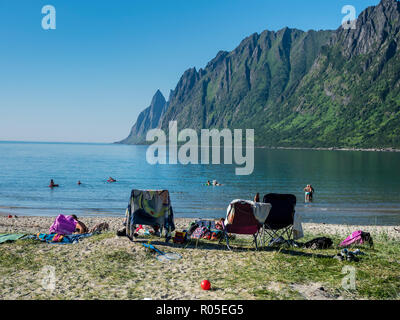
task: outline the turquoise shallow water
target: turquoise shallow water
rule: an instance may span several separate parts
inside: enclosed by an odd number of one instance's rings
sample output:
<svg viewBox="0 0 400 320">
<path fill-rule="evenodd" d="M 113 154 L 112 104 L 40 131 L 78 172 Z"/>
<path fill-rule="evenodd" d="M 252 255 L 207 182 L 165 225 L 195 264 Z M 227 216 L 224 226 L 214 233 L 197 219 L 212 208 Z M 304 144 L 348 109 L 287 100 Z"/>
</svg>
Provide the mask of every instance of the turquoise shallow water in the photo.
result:
<svg viewBox="0 0 400 320">
<path fill-rule="evenodd" d="M 102 214 L 120 216 L 124 214 L 132 188 L 155 189 L 169 189 L 176 217 L 216 218 L 224 216 L 229 202 L 234 199 L 252 199 L 257 191 L 262 195 L 270 192 L 295 194 L 298 200 L 297 211 L 308 222 L 400 225 L 400 153 L 294 150 L 277 150 L 255 149 L 255 170 L 251 176 L 235 176 L 235 165 L 163 165 L 151 166 L 146 161 L 145 155 L 147 147 L 103 144 L 24 143 L 0 142 L 0 212 L 10 212 L 27 215 L 55 215 L 59 213 L 83 215 Z M 314 204 L 304 204 L 303 188 L 308 183 L 312 184 L 316 191 Z M 215 179 L 224 185 L 220 187 L 206 187 L 205 182 Z M 61 186 L 53 190 L 48 189 L 51 177 Z M 110 175 L 119 181 L 113 184 L 105 182 Z M 78 180 L 83 181 L 81 186 L 76 185 Z"/>
</svg>

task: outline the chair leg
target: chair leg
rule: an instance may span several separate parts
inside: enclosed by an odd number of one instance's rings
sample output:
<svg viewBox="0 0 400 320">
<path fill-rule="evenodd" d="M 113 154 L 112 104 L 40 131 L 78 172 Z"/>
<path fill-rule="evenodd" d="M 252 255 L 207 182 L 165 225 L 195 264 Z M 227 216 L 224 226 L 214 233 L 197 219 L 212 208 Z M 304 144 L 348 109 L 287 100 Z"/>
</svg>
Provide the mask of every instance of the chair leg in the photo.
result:
<svg viewBox="0 0 400 320">
<path fill-rule="evenodd" d="M 232 250 L 229 245 L 229 237 L 227 233 L 225 232 L 226 243 L 227 245 L 228 250 L 232 251 Z"/>
<path fill-rule="evenodd" d="M 254 241 L 256 249 L 256 251 L 258 251 L 258 247 L 257 243 L 258 239 L 257 234 L 254 234 L 253 237 L 254 237 Z"/>
</svg>

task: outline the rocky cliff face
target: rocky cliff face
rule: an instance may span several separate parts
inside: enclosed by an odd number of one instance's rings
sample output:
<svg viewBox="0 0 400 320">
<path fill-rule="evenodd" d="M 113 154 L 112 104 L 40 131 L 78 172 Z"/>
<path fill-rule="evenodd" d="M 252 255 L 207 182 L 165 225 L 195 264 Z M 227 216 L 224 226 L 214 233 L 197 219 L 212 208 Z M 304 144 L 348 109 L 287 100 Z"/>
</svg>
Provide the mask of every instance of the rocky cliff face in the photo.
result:
<svg viewBox="0 0 400 320">
<path fill-rule="evenodd" d="M 160 120 L 163 116 L 166 110 L 167 103 L 162 93 L 158 90 L 153 97 L 150 106 L 140 113 L 136 122 L 127 138 L 119 142 L 123 144 L 139 144 L 144 142 L 146 137 L 147 132 L 152 129 L 159 127 Z"/>
<path fill-rule="evenodd" d="M 400 57 L 398 47 L 400 36 L 400 6 L 398 0 L 383 0 L 378 6 L 368 8 L 359 15 L 355 30 L 345 30 L 341 27 L 333 35 L 328 46 L 324 47 L 310 71 L 302 80 L 294 93 L 282 106 L 282 110 L 290 110 L 286 114 L 282 112 L 282 119 L 279 124 L 270 127 L 279 130 L 280 135 L 286 137 L 298 135 L 285 145 L 356 147 L 400 147 Z M 271 130 L 263 134 L 267 136 L 272 134 Z M 274 143 L 280 143 L 276 138 Z"/>
<path fill-rule="evenodd" d="M 251 126 L 262 124 L 260 117 L 253 117 L 260 112 L 264 114 L 278 105 L 292 92 L 302 78 L 310 69 L 322 46 L 326 43 L 331 35 L 331 31 L 307 32 L 286 28 L 276 32 L 266 31 L 260 34 L 254 34 L 247 38 L 232 52 L 219 52 L 215 58 L 203 69 L 197 71 L 193 68 L 185 72 L 171 96 L 169 102 L 169 107 L 162 121 L 162 128 L 167 129 L 169 120 L 177 120 L 180 128 L 187 127 L 195 129 Z M 253 120 L 257 120 L 256 125 Z"/>
<path fill-rule="evenodd" d="M 167 109 L 160 119 L 159 126 L 166 130 L 170 120 L 177 120 L 179 128 L 201 129 L 206 128 L 255 129 L 255 144 L 259 146 L 336 147 L 400 147 L 400 57 L 398 50 L 400 23 L 400 6 L 398 0 L 382 0 L 378 6 L 366 8 L 357 19 L 356 28 L 347 30 L 341 27 L 334 31 L 313 31 L 305 32 L 295 29 L 285 28 L 277 32 L 265 31 L 260 34 L 256 33 L 243 40 L 237 48 L 230 52 L 221 51 L 203 70 L 190 69 L 185 72 L 170 96 Z"/>
<path fill-rule="evenodd" d="M 390 39 L 398 34 L 400 23 L 400 3 L 396 0 L 382 0 L 377 6 L 368 8 L 361 13 L 357 20 L 355 29 L 345 29 L 341 27 L 335 32 L 331 40 L 330 45 L 332 46 L 336 44 L 340 44 L 342 54 L 348 58 L 363 54 L 377 52 L 387 39 Z"/>
</svg>

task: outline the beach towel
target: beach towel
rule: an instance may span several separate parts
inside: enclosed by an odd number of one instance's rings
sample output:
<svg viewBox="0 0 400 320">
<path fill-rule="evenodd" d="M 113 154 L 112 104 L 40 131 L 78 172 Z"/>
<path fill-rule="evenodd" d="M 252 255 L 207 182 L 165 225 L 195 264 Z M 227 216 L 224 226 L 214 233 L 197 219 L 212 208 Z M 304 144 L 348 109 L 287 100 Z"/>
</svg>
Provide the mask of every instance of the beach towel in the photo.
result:
<svg viewBox="0 0 400 320">
<path fill-rule="evenodd" d="M 0 245 L 1 243 L 12 242 L 18 240 L 24 237 L 26 235 L 24 234 L 0 234 Z"/>
<path fill-rule="evenodd" d="M 49 234 L 56 233 L 63 235 L 67 235 L 71 234 L 75 232 L 76 228 L 77 221 L 71 216 L 67 216 L 60 214 L 55 220 L 49 230 Z"/>
<path fill-rule="evenodd" d="M 232 207 L 237 203 L 245 203 L 251 205 L 254 216 L 256 219 L 260 224 L 264 224 L 271 210 L 272 206 L 270 203 L 262 203 L 245 200 L 242 200 L 239 199 L 232 201 L 230 205 L 227 210 L 227 213 L 231 212 Z M 230 222 L 226 220 L 224 225 L 230 224 L 233 222 L 231 220 Z M 233 219 L 234 214 L 232 214 L 231 219 Z"/>
<path fill-rule="evenodd" d="M 270 203 L 263 203 L 246 200 L 242 200 L 238 199 L 237 200 L 233 200 L 228 207 L 227 212 L 227 217 L 225 220 L 225 225 L 232 224 L 235 216 L 235 209 L 234 211 L 235 204 L 247 204 L 251 206 L 254 216 L 258 222 L 262 225 L 264 224 L 267 219 L 272 207 Z"/>
<path fill-rule="evenodd" d="M 76 243 L 80 240 L 84 238 L 90 237 L 94 234 L 89 233 L 85 234 L 78 234 L 64 235 L 55 233 L 49 234 L 41 233 L 39 233 L 31 237 L 31 239 L 39 240 L 43 242 L 49 243 L 68 244 Z"/>
<path fill-rule="evenodd" d="M 266 203 L 252 202 L 253 210 L 254 215 L 257 220 L 262 224 L 264 224 L 267 218 L 272 207 L 272 205 L 268 203 Z"/>
</svg>

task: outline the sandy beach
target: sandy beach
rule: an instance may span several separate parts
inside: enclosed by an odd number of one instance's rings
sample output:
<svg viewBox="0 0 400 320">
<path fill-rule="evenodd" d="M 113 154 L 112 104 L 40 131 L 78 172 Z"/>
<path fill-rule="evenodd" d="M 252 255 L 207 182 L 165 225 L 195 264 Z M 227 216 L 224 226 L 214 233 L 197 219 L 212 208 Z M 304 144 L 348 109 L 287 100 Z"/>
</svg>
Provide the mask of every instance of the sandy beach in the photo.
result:
<svg viewBox="0 0 400 320">
<path fill-rule="evenodd" d="M 306 240 L 319 235 L 331 236 L 336 245 L 353 231 L 360 229 L 371 233 L 375 242 L 374 249 L 362 248 L 366 255 L 359 263 L 348 263 L 360 271 L 356 290 L 341 290 L 342 268 L 346 263 L 332 259 L 339 249 L 316 250 L 285 248 L 254 251 L 249 240 L 239 238 L 233 244 L 234 252 L 227 251 L 225 245 L 203 241 L 196 247 L 193 243 L 187 246 L 164 242 L 162 238 L 140 238 L 135 244 L 125 237 L 117 237 L 115 233 L 121 226 L 122 218 L 98 217 L 82 217 L 82 221 L 89 227 L 101 222 L 109 222 L 110 231 L 70 245 L 49 244 L 31 240 L 20 240 L 0 245 L 0 299 L 210 299 L 214 300 L 223 299 L 376 299 L 382 298 L 399 299 L 400 269 L 399 233 L 394 227 L 354 226 L 311 224 L 303 224 Z M 2 215 L 0 219 L 0 233 L 28 233 L 47 232 L 55 217 L 9 217 Z M 165 263 L 159 261 L 140 244 L 149 241 L 161 250 L 180 254 L 182 259 Z M 43 282 L 49 268 L 54 271 L 55 287 L 48 289 Z M 202 279 L 210 279 L 213 290 L 204 292 L 199 286 Z M 191 219 L 175 219 L 177 230 L 186 228 Z"/>
</svg>

